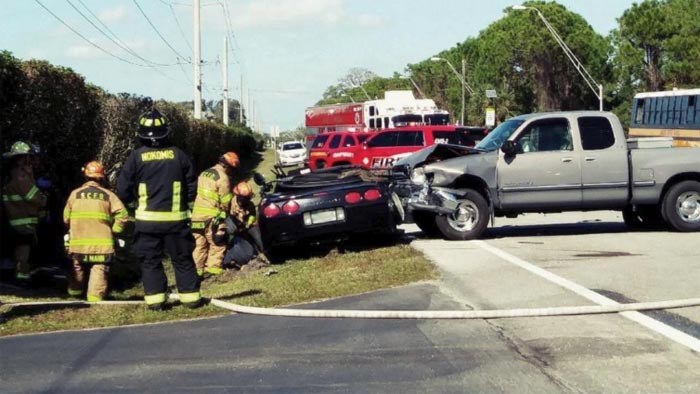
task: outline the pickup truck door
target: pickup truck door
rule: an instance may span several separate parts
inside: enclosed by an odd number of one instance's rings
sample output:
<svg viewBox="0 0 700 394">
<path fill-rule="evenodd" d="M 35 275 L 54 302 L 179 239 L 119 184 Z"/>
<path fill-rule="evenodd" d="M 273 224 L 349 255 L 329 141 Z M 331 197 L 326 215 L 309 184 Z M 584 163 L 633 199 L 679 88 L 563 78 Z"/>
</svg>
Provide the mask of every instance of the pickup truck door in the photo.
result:
<svg viewBox="0 0 700 394">
<path fill-rule="evenodd" d="M 582 116 L 576 119 L 582 146 L 582 161 L 583 209 L 624 207 L 627 203 L 629 182 L 629 169 L 626 144 L 621 130 L 616 134 L 609 119 L 604 116 Z"/>
<path fill-rule="evenodd" d="M 515 144 L 517 153 L 509 157 L 500 151 L 497 166 L 498 191 L 501 209 L 529 210 L 570 209 L 580 208 L 582 203 L 582 183 L 580 161 L 580 151 L 575 151 L 569 119 L 561 117 L 536 120 L 526 125 L 523 130 L 511 138 Z"/>
</svg>

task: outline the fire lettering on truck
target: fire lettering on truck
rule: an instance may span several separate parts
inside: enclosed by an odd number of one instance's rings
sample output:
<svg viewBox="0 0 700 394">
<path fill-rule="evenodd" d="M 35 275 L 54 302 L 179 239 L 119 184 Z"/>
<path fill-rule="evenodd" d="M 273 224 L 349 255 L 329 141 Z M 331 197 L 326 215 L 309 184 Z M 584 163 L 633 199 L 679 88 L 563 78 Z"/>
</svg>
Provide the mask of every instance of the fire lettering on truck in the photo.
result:
<svg viewBox="0 0 700 394">
<path fill-rule="evenodd" d="M 355 155 L 351 152 L 338 152 L 332 154 L 332 158 L 353 158 L 354 156 Z"/>
</svg>

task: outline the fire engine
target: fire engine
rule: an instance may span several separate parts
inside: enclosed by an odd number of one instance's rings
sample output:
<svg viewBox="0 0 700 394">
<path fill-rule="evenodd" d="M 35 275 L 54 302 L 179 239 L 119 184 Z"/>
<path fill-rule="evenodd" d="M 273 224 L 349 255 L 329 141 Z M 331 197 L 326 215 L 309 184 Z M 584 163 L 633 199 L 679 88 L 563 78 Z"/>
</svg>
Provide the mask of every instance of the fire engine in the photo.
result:
<svg viewBox="0 0 700 394">
<path fill-rule="evenodd" d="M 311 144 L 317 135 L 328 132 L 343 131 L 375 131 L 390 128 L 418 125 L 447 125 L 451 122 L 447 111 L 438 108 L 432 99 L 416 99 L 411 90 L 401 90 L 399 91 L 386 91 L 383 99 L 371 100 L 361 103 L 338 104 L 306 108 L 305 117 L 307 147 Z"/>
</svg>

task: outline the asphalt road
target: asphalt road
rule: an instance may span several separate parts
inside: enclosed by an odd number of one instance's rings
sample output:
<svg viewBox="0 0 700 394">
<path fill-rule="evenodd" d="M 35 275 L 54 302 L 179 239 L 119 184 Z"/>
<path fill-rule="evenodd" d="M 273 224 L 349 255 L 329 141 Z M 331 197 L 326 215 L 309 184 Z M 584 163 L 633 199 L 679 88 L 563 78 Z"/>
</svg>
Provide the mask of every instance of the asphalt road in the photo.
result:
<svg viewBox="0 0 700 394">
<path fill-rule="evenodd" d="M 242 315 L 188 322 L 77 332 L 0 338 L 0 393 L 94 393 L 98 392 L 211 393 L 460 393 L 700 393 L 700 354 L 668 336 L 664 330 L 678 331 L 694 339 L 700 338 L 700 307 L 645 314 L 660 324 L 653 330 L 623 315 L 608 315 L 484 320 L 372 320 L 280 318 Z M 416 239 L 412 244 L 434 260 L 443 272 L 442 280 L 304 306 L 311 308 L 440 310 L 483 309 L 592 305 L 584 296 L 555 283 L 556 277 L 620 302 L 664 300 L 699 297 L 700 261 L 696 245 L 699 235 L 658 232 L 629 232 L 614 212 L 558 215 L 529 215 L 513 220 L 499 220 L 483 242 L 452 242 Z M 551 273 L 543 276 L 523 268 L 529 265 Z"/>
</svg>

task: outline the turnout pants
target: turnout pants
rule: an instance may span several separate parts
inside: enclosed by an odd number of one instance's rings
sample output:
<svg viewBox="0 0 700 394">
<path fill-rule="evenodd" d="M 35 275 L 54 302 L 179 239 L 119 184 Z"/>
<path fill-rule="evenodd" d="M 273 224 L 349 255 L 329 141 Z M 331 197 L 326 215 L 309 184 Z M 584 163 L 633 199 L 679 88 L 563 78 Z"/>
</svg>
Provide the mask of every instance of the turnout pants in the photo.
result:
<svg viewBox="0 0 700 394">
<path fill-rule="evenodd" d="M 195 243 L 195 248 L 193 254 L 193 258 L 195 262 L 197 272 L 200 276 L 205 272 L 213 274 L 220 274 L 223 270 L 223 262 L 226 251 L 226 245 L 224 241 L 220 246 L 214 240 L 215 227 L 211 225 L 207 225 L 204 229 L 193 232 Z"/>
<path fill-rule="evenodd" d="M 85 287 L 86 276 L 89 277 L 87 285 L 87 301 L 92 302 L 103 300 L 107 292 L 109 266 L 105 264 L 95 263 L 82 263 L 80 259 L 74 257 L 72 269 L 68 276 L 68 293 L 72 296 L 78 296 L 82 295 Z"/>
<path fill-rule="evenodd" d="M 16 242 L 14 249 L 14 260 L 16 264 L 16 275 L 18 279 L 25 279 L 29 278 L 31 270 L 31 259 L 32 251 L 35 247 L 37 243 L 36 234 L 21 234 L 16 236 L 15 240 Z"/>
<path fill-rule="evenodd" d="M 177 288 L 181 302 L 185 304 L 200 302 L 199 281 L 192 256 L 194 245 L 194 240 L 189 228 L 184 226 L 180 231 L 166 233 L 156 233 L 136 232 L 133 250 L 140 262 L 145 295 L 145 301 L 149 305 L 166 303 L 167 279 L 164 269 L 163 260 L 165 253 L 169 255 L 174 269 Z"/>
</svg>

